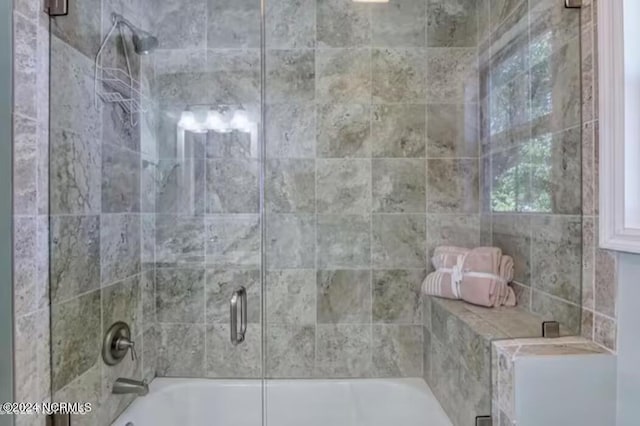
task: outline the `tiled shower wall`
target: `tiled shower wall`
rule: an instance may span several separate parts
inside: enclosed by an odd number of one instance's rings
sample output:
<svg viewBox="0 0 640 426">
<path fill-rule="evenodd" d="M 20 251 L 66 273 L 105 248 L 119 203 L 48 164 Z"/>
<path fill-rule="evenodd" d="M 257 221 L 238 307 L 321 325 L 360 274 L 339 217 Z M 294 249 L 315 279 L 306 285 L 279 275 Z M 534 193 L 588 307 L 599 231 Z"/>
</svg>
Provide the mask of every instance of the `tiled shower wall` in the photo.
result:
<svg viewBox="0 0 640 426">
<path fill-rule="evenodd" d="M 496 245 L 515 258 L 515 288 L 519 303 L 546 319 L 557 319 L 569 332 L 578 333 L 581 320 L 582 224 L 581 173 L 580 10 L 564 9 L 563 2 L 552 0 L 532 1 L 487 1 L 490 15 L 490 30 L 480 48 L 481 112 L 482 224 L 482 243 Z"/>
<path fill-rule="evenodd" d="M 41 12 L 38 1 L 15 1 L 13 9 L 14 64 L 13 133 L 13 177 L 14 197 L 13 201 L 14 265 L 14 297 L 15 399 L 20 402 L 43 401 L 50 397 L 49 327 L 48 248 L 48 117 L 49 113 L 48 98 L 48 52 L 49 32 L 48 17 Z M 32 416 L 17 416 L 16 426 L 44 424 L 43 419 Z"/>
<path fill-rule="evenodd" d="M 70 1 L 70 14 L 51 21 L 50 197 L 51 357 L 52 362 L 51 391 L 56 401 L 85 401 L 94 403 L 92 414 L 74 419 L 79 424 L 108 424 L 131 402 L 132 396 L 115 396 L 110 391 L 117 377 L 153 379 L 155 370 L 148 346 L 155 342 L 151 338 L 145 346 L 143 336 L 153 322 L 153 262 L 147 262 L 141 254 L 146 211 L 143 162 L 148 154 L 148 140 L 141 124 L 135 125 L 118 105 L 96 101 L 94 89 L 94 61 L 103 37 L 111 26 L 110 12 L 118 11 L 140 26 L 148 27 L 142 12 L 146 9 L 141 2 L 91 1 Z M 116 367 L 108 367 L 101 359 L 102 336 L 115 321 L 124 321 L 130 324 L 139 359 L 133 361 L 128 356 Z M 106 48 L 104 66 L 124 66 L 123 49 L 117 47 L 120 39 L 112 39 Z M 148 76 L 150 67 L 129 48 L 132 69 L 136 78 Z"/>
<path fill-rule="evenodd" d="M 422 371 L 422 324 L 419 287 L 428 267 L 427 252 L 441 243 L 479 244 L 478 105 L 477 39 L 482 22 L 474 1 L 395 0 L 388 4 L 371 5 L 345 0 L 305 0 L 297 2 L 267 1 L 266 76 L 266 207 L 267 213 L 266 268 L 266 335 L 267 377 L 335 377 L 420 376 Z M 260 243 L 258 133 L 242 132 L 196 134 L 176 128 L 183 111 L 201 103 L 221 112 L 243 110 L 256 127 L 260 120 L 259 1 L 192 0 L 179 9 L 169 0 L 157 4 L 154 29 L 160 39 L 160 50 L 153 54 L 156 62 L 156 98 L 160 107 L 156 204 L 156 304 L 160 347 L 157 374 L 217 377 L 259 377 L 261 373 L 259 295 Z M 229 342 L 228 302 L 235 285 L 248 286 L 250 308 L 247 341 L 235 349 Z"/>
<path fill-rule="evenodd" d="M 38 401 L 50 394 L 48 361 L 49 317 L 46 263 L 48 255 L 46 220 L 47 211 L 48 161 L 47 153 L 48 129 L 48 19 L 40 11 L 40 1 L 16 1 L 14 15 L 15 69 L 14 123 L 14 184 L 16 197 L 14 201 L 15 221 L 15 276 L 14 280 L 16 344 L 16 399 L 23 401 Z M 583 332 L 605 346 L 615 350 L 615 332 L 616 254 L 596 248 L 594 228 L 597 221 L 597 55 L 594 42 L 597 5 L 591 0 L 585 0 L 581 22 L 583 34 L 582 43 L 583 60 L 582 71 L 584 97 L 583 114 L 583 163 L 584 240 L 585 244 L 583 265 L 584 269 Z M 275 125 L 268 135 L 272 157 L 282 156 L 276 151 L 297 152 L 294 156 L 311 158 L 308 146 L 295 141 L 310 139 L 315 139 L 315 120 L 308 121 L 308 131 L 302 132 L 305 126 L 296 127 L 298 132 L 278 131 Z M 74 19 L 82 24 L 76 27 L 77 39 L 89 36 L 95 42 L 96 23 L 100 8 L 98 1 L 78 2 L 71 0 L 72 9 L 69 17 L 57 19 Z M 95 400 L 109 397 L 109 389 L 102 386 L 101 375 L 97 373 L 98 366 L 88 369 L 91 373 L 77 377 L 67 389 L 76 389 L 83 400 L 89 395 Z M 153 147 L 142 148 L 143 170 L 155 164 Z M 155 191 L 142 190 L 141 209 L 145 212 L 154 211 L 149 207 Z M 148 242 L 154 239 L 145 237 L 143 246 L 148 249 L 143 252 L 142 265 L 153 260 L 153 248 Z M 82 90 L 75 93 L 77 103 L 93 98 L 88 82 Z M 32 416 L 20 416 L 17 424 L 44 424 L 42 419 Z M 410 155 L 414 148 L 405 148 L 407 137 L 397 138 L 399 152 Z M 306 342 L 313 342 L 308 354 L 315 349 L 315 326 L 310 325 L 303 328 L 312 336 Z M 149 352 L 153 352 L 152 337 L 145 335 L 145 358 L 150 359 Z M 246 250 L 234 251 L 232 243 L 225 252 L 232 256 L 243 257 Z M 84 315 L 93 315 L 82 310 L 70 325 L 79 327 Z M 300 117 L 306 116 L 292 114 L 281 119 L 285 123 L 292 121 L 301 122 Z M 488 20 L 488 15 L 478 15 L 480 34 Z M 190 34 L 193 30 L 190 26 L 177 25 L 170 31 L 183 31 Z M 443 228 L 443 240 L 447 240 L 458 228 Z M 141 229 L 152 227 L 153 221 L 145 220 Z M 147 136 L 141 139 L 141 146 L 155 138 Z M 475 232 L 460 231 L 459 236 L 463 238 Z M 218 69 L 220 76 L 231 75 L 223 69 Z M 366 335 L 364 348 L 368 350 L 370 340 Z M 260 242 L 250 233 L 253 246 Z M 203 350 L 201 337 L 195 349 Z M 154 367 L 145 362 L 145 372 Z M 365 312 L 369 312 L 368 303 L 365 295 Z M 281 134 L 280 143 L 276 144 L 276 134 Z M 153 215 L 141 214 L 142 218 L 151 219 Z M 222 309 L 226 309 L 226 290 Z M 310 9 L 304 8 L 305 12 L 314 16 Z M 241 11 L 230 16 L 244 16 Z M 71 84 L 66 82 L 67 74 L 61 87 Z M 155 55 L 156 61 L 162 61 L 160 55 Z M 496 0 L 495 4 L 503 4 L 504 0 Z M 465 17 L 462 6 L 457 9 Z M 57 343 L 62 344 L 68 340 L 59 339 Z M 180 67 L 176 66 L 174 73 L 179 73 Z M 453 33 L 460 33 L 466 26 L 461 28 Z M 153 309 L 151 303 L 146 305 L 149 310 Z M 462 127 L 450 123 L 457 130 Z M 92 340 L 91 349 L 97 348 Z M 71 49 L 70 44 L 60 46 Z M 52 55 L 59 55 L 54 48 Z M 433 130 L 421 130 L 432 134 Z M 85 74 L 85 79 L 94 77 Z M 293 108 L 293 112 L 304 110 Z M 76 112 L 85 110 L 77 107 Z M 148 266 L 142 266 L 147 270 L 152 268 Z M 282 348 L 292 349 L 282 344 Z M 187 48 L 184 55 L 190 54 Z M 251 7 L 247 14 L 253 13 Z M 81 168 L 74 172 L 80 174 Z M 34 222 L 42 224 L 39 228 Z M 233 278 L 233 284 L 239 281 Z M 277 335 L 271 332 L 275 340 Z M 236 68 L 235 75 L 240 75 Z M 241 357 L 243 364 L 246 357 Z M 309 355 L 307 365 L 311 362 Z M 150 332 L 156 329 L 149 327 Z M 315 32 L 307 28 L 309 33 Z M 363 287 L 367 289 L 366 281 Z"/>
</svg>

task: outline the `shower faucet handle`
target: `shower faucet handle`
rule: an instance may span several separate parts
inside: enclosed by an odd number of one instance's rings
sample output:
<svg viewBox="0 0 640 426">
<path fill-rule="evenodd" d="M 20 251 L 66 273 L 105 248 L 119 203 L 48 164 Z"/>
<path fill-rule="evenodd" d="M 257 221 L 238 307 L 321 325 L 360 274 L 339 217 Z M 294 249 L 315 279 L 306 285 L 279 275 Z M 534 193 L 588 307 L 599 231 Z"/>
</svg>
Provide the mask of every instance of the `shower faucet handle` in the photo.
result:
<svg viewBox="0 0 640 426">
<path fill-rule="evenodd" d="M 135 348 L 135 343 L 132 339 L 130 327 L 125 323 L 120 321 L 115 323 L 109 328 L 104 337 L 102 351 L 102 358 L 107 365 L 113 366 L 121 362 L 130 350 L 133 362 L 137 360 L 137 354 Z"/>
<path fill-rule="evenodd" d="M 137 354 L 135 348 L 135 342 L 124 336 L 118 338 L 115 343 L 116 349 L 121 351 L 125 351 L 129 350 L 131 354 L 132 361 L 137 361 Z"/>
</svg>

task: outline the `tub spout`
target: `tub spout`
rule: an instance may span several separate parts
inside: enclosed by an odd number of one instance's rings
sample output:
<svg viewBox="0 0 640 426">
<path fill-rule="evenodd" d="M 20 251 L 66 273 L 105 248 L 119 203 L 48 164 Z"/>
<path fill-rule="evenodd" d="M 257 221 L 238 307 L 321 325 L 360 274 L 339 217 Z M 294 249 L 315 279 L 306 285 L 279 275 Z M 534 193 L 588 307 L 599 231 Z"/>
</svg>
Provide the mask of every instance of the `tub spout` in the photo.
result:
<svg viewBox="0 0 640 426">
<path fill-rule="evenodd" d="M 141 396 L 148 394 L 149 390 L 149 386 L 145 380 L 141 381 L 131 379 L 123 378 L 118 378 L 115 382 L 112 389 L 112 394 L 135 394 Z"/>
</svg>

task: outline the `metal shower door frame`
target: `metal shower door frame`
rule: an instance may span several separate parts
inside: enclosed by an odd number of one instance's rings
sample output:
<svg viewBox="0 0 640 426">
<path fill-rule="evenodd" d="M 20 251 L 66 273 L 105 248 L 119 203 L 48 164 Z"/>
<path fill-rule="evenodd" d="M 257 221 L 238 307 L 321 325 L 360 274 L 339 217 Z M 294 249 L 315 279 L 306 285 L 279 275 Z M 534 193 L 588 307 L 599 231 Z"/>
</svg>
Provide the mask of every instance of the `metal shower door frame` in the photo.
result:
<svg viewBox="0 0 640 426">
<path fill-rule="evenodd" d="M 13 28 L 12 21 L 13 11 L 12 2 L 0 2 L 0 57 L 5 58 L 0 64 L 0 97 L 3 101 L 0 105 L 0 201 L 0 247 L 0 402 L 14 401 L 14 351 L 13 330 L 14 323 L 13 306 L 13 233 L 12 227 L 13 219 L 12 186 L 13 164 L 12 154 L 13 148 L 12 116 L 13 102 L 13 45 Z M 14 425 L 13 415 L 0 415 L 0 426 Z"/>
</svg>

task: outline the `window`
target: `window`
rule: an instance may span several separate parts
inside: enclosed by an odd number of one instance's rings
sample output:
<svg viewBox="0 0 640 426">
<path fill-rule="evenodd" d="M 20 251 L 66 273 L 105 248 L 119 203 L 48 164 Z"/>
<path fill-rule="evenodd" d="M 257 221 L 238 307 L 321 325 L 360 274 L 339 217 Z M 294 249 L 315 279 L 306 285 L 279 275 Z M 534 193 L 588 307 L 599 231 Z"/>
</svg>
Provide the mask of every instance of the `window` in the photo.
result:
<svg viewBox="0 0 640 426">
<path fill-rule="evenodd" d="M 640 3 L 636 0 L 612 0 L 599 3 L 600 10 L 598 23 L 599 27 L 600 119 L 600 243 L 602 247 L 616 250 L 640 253 L 640 50 L 637 45 L 640 38 Z"/>
</svg>

